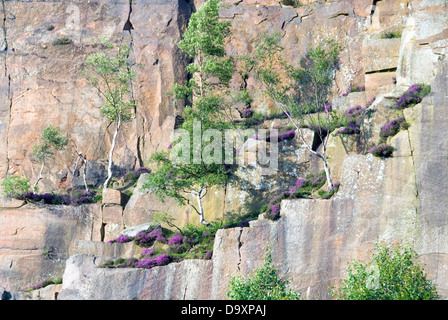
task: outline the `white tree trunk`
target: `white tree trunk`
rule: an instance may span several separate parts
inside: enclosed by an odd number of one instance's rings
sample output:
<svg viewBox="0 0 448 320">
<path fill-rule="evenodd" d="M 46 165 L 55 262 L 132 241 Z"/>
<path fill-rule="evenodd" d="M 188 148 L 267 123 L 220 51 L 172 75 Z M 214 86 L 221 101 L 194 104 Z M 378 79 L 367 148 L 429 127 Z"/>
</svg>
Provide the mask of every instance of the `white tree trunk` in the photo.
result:
<svg viewBox="0 0 448 320">
<path fill-rule="evenodd" d="M 118 120 L 117 122 L 115 131 L 113 136 L 111 148 L 109 153 L 108 168 L 108 175 L 106 180 L 104 183 L 103 188 L 107 188 L 109 184 L 112 177 L 113 156 L 114 151 L 119 130 L 120 130 L 121 122 L 121 120 Z"/>
<path fill-rule="evenodd" d="M 44 167 L 45 162 L 42 162 L 41 168 L 39 174 L 39 175 L 32 189 L 33 191 L 34 192 L 37 187 L 37 185 L 42 178 L 43 178 L 42 174 Z"/>
<path fill-rule="evenodd" d="M 333 182 L 332 181 L 328 164 L 325 157 L 323 157 L 324 169 L 326 175 L 328 186 L 328 191 L 331 192 L 334 188 Z"/>
<path fill-rule="evenodd" d="M 208 225 L 210 225 L 210 223 L 206 221 L 204 217 L 204 213 L 202 204 L 202 200 L 203 194 L 202 196 L 203 189 L 202 185 L 199 190 L 196 194 L 197 201 L 198 205 L 198 210 L 197 210 L 200 216 L 200 220 L 201 224 Z"/>
<path fill-rule="evenodd" d="M 83 159 L 83 163 L 84 161 L 83 168 L 83 180 L 85 188 L 87 192 L 89 191 L 86 178 L 87 161 L 84 157 Z"/>
<path fill-rule="evenodd" d="M 325 172 L 329 190 L 327 191 L 332 191 L 334 187 L 331 177 L 329 168 L 326 157 L 325 151 L 321 154 L 313 150 L 311 145 L 308 144 L 305 140 L 300 125 L 297 124 L 290 115 L 287 111 L 288 111 L 286 107 L 276 99 L 273 96 L 273 99 L 277 106 L 279 106 L 289 119 L 289 120 L 296 128 L 302 141 L 302 142 L 309 151 L 317 156 L 323 161 L 324 165 L 324 170 Z M 328 141 L 328 137 L 327 136 L 326 140 L 321 138 L 322 142 L 324 145 L 324 151 L 326 148 L 326 142 Z M 330 132 L 328 132 L 329 136 Z"/>
</svg>

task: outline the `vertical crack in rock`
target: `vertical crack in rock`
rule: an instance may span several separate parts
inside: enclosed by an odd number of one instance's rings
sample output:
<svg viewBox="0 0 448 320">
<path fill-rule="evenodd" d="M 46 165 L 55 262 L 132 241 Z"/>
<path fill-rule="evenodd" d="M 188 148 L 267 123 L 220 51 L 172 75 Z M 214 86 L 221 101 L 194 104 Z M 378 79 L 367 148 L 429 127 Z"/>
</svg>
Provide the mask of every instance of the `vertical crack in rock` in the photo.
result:
<svg viewBox="0 0 448 320">
<path fill-rule="evenodd" d="M 132 29 L 133 30 L 134 28 L 131 22 L 132 4 L 132 0 L 129 0 L 129 11 L 127 20 L 123 28 L 123 31 L 129 31 L 130 34 Z"/>
<path fill-rule="evenodd" d="M 7 39 L 6 16 L 5 0 L 2 0 L 2 12 L 3 16 L 2 33 L 2 37 L 0 44 L 0 53 L 4 54 L 4 76 L 7 80 L 7 99 L 6 104 L 8 112 L 7 119 L 6 137 L 5 141 L 6 147 L 5 145 L 6 163 L 6 175 L 8 175 L 9 167 L 9 158 L 8 154 L 9 146 L 9 128 L 11 120 L 12 103 L 11 84 L 11 77 L 8 71 L 7 56 L 8 44 Z"/>
<path fill-rule="evenodd" d="M 378 2 L 382 0 L 373 0 L 372 6 L 370 14 L 370 24 L 372 24 L 373 15 L 374 15 L 376 8 L 377 1 Z"/>
<path fill-rule="evenodd" d="M 188 282 L 190 278 L 191 269 L 191 265 L 186 272 L 185 281 L 185 285 L 183 294 L 182 299 L 182 300 L 186 300 L 186 295 L 188 287 Z"/>
<path fill-rule="evenodd" d="M 134 41 L 132 31 L 134 27 L 131 21 L 131 18 L 133 10 L 133 0 L 129 0 L 129 10 L 127 20 L 124 25 L 123 30 L 124 34 L 127 30 L 129 38 L 129 45 L 130 51 L 126 59 L 131 59 L 131 55 L 134 60 L 135 58 Z M 140 145 L 141 141 L 141 137 L 139 134 L 136 141 L 137 160 L 141 168 L 144 164 L 142 157 L 141 147 Z M 133 83 L 131 81 L 131 94 L 132 100 L 137 101 L 135 96 Z M 135 102 L 134 113 L 137 119 L 137 104 Z M 135 60 L 132 66 L 137 64 Z M 126 141 L 126 137 L 124 140 Z"/>
<path fill-rule="evenodd" d="M 243 228 L 240 228 L 238 238 L 237 236 L 238 248 L 238 261 L 237 268 L 238 272 L 240 272 L 241 258 L 241 250 L 240 250 L 243 244 L 241 241 L 241 237 L 243 230 Z"/>
<path fill-rule="evenodd" d="M 414 178 L 415 180 L 415 194 L 417 200 L 418 198 L 418 189 L 417 174 L 417 170 L 414 157 L 414 149 L 412 143 L 411 136 L 409 130 L 407 130 L 408 142 L 409 142 L 410 156 L 412 161 Z M 405 120 L 406 122 L 406 119 Z"/>
<path fill-rule="evenodd" d="M 2 37 L 3 36 L 2 42 L 0 42 L 0 52 L 6 52 L 8 48 L 8 46 L 6 34 L 6 13 L 5 4 L 5 0 L 2 0 L 2 6 L 3 22 L 2 29 L 3 33 Z"/>
</svg>

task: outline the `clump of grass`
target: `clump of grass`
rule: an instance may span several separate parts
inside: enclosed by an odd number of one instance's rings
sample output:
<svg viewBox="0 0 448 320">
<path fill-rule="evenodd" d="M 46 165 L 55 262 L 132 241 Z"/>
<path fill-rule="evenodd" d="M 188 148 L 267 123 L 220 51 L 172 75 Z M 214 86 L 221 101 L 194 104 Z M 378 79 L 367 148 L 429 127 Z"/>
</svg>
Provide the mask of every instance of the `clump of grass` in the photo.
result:
<svg viewBox="0 0 448 320">
<path fill-rule="evenodd" d="M 29 291 L 40 289 L 45 287 L 49 285 L 56 284 L 62 284 L 62 278 L 58 278 L 56 279 L 48 279 L 40 282 L 33 286 L 21 289 L 20 291 L 27 292 L 31 292 Z"/>
<path fill-rule="evenodd" d="M 298 0 L 281 0 L 281 4 L 287 6 L 293 6 L 295 8 L 300 7 L 302 5 L 300 1 Z"/>
<path fill-rule="evenodd" d="M 402 35 L 402 31 L 389 31 L 384 33 L 383 33 L 379 35 L 379 38 L 382 39 L 386 39 L 401 38 Z"/>
<path fill-rule="evenodd" d="M 55 46 L 60 45 L 68 45 L 73 43 L 74 42 L 70 39 L 66 37 L 62 37 L 64 38 L 59 38 L 55 40 L 54 40 L 52 44 Z"/>
</svg>

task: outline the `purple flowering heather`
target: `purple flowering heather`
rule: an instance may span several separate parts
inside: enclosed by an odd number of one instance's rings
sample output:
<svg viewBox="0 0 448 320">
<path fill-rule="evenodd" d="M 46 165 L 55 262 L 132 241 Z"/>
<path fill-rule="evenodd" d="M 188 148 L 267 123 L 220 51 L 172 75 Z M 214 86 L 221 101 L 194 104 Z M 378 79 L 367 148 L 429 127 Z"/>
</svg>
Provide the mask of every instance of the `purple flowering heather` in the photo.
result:
<svg viewBox="0 0 448 320">
<path fill-rule="evenodd" d="M 141 255 L 146 256 L 150 256 L 154 254 L 155 250 L 154 248 L 143 248 L 141 251 Z"/>
<path fill-rule="evenodd" d="M 179 233 L 175 233 L 168 241 L 168 244 L 171 245 L 178 245 L 183 244 L 183 238 Z"/>
<path fill-rule="evenodd" d="M 425 85 L 413 84 L 408 89 L 399 99 L 397 102 L 397 107 L 401 109 L 403 109 L 419 103 L 421 102 L 424 96 L 430 92 L 430 87 Z"/>
<path fill-rule="evenodd" d="M 157 266 L 156 261 L 155 259 L 149 258 L 145 258 L 136 262 L 135 265 L 136 268 L 144 268 L 149 269 L 154 267 Z"/>
<path fill-rule="evenodd" d="M 248 108 L 244 108 L 241 113 L 241 117 L 246 118 L 248 118 L 252 116 L 253 112 L 250 107 L 246 107 Z"/>
<path fill-rule="evenodd" d="M 369 152 L 373 154 L 374 156 L 382 158 L 386 158 L 391 157 L 395 149 L 395 148 L 389 145 L 385 144 L 384 145 L 380 145 L 370 149 Z"/>
<path fill-rule="evenodd" d="M 132 239 L 124 235 L 120 235 L 116 238 L 108 241 L 108 243 L 123 243 L 130 242 Z"/>
<path fill-rule="evenodd" d="M 161 255 L 156 258 L 156 264 L 159 266 L 167 265 L 170 261 L 170 259 L 169 255 L 165 254 Z"/>
<path fill-rule="evenodd" d="M 151 237 L 157 241 L 164 243 L 168 242 L 167 241 L 165 237 L 161 228 L 157 228 L 150 232 L 149 235 Z"/>
<path fill-rule="evenodd" d="M 405 120 L 404 117 L 399 117 L 401 118 L 394 119 L 385 125 L 381 127 L 380 136 L 383 140 L 387 139 L 389 137 L 396 135 L 399 131 L 402 124 Z"/>
<path fill-rule="evenodd" d="M 203 258 L 204 259 L 206 260 L 210 260 L 212 258 L 213 252 L 212 250 L 208 250 Z"/>
<path fill-rule="evenodd" d="M 327 104 L 325 107 L 324 112 L 327 113 L 331 112 L 332 110 L 332 105 L 331 104 Z"/>
<path fill-rule="evenodd" d="M 167 265 L 170 261 L 170 257 L 166 254 L 162 254 L 156 258 L 145 258 L 140 260 L 135 263 L 135 267 L 140 268 L 144 268 L 149 269 L 154 267 L 159 266 Z"/>
<path fill-rule="evenodd" d="M 351 94 L 351 89 L 350 88 L 345 91 L 347 92 L 342 93 L 342 95 L 340 96 L 344 97 L 348 95 L 350 92 Z"/>
<path fill-rule="evenodd" d="M 134 241 L 140 246 L 148 246 L 152 245 L 155 239 L 156 238 L 145 232 L 140 232 L 134 237 Z"/>
<path fill-rule="evenodd" d="M 183 237 L 180 234 L 176 233 L 168 240 L 168 244 L 171 250 L 175 252 L 178 252 L 182 250 L 184 241 Z"/>
<path fill-rule="evenodd" d="M 335 134 L 356 134 L 360 133 L 360 127 L 362 123 L 364 111 L 367 109 L 358 105 L 355 106 L 350 108 L 346 111 L 345 116 L 347 118 L 347 122 L 348 122 L 347 126 L 337 130 Z"/>
</svg>

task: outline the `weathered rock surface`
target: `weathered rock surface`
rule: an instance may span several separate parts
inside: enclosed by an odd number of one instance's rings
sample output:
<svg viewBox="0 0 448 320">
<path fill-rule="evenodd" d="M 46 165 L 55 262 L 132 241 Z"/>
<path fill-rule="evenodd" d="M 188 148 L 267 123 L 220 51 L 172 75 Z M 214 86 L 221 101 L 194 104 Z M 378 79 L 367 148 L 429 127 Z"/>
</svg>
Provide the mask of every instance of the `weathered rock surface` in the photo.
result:
<svg viewBox="0 0 448 320">
<path fill-rule="evenodd" d="M 117 173 L 143 165 L 150 153 L 157 149 L 164 148 L 170 143 L 170 133 L 174 126 L 175 107 L 167 93 L 174 83 L 185 78 L 185 60 L 176 45 L 190 15 L 190 8 L 184 0 L 163 1 L 157 0 L 140 1 L 131 5 L 128 0 L 110 2 L 48 1 L 4 1 L 2 13 L 2 38 L 1 88 L 0 139 L 2 143 L 0 150 L 0 175 L 22 173 L 34 181 L 37 177 L 40 165 L 32 161 L 32 146 L 38 144 L 41 131 L 48 125 L 59 127 L 66 132 L 71 140 L 67 150 L 57 153 L 54 159 L 46 163 L 43 180 L 38 185 L 45 190 L 59 188 L 62 179 L 70 181 L 77 150 L 85 155 L 90 164 L 98 163 L 104 168 L 104 161 L 110 146 L 113 129 L 100 114 L 99 109 L 102 103 L 99 95 L 80 75 L 85 57 L 101 49 L 97 43 L 98 36 L 103 36 L 116 44 L 127 41 L 132 49 L 132 59 L 142 67 L 136 69 L 135 97 L 138 101 L 138 109 L 133 120 L 126 124 L 120 136 L 114 159 Z M 68 38 L 69 44 L 57 45 L 55 41 Z M 87 172 L 89 182 L 102 183 L 92 180 L 88 173 L 96 175 L 96 170 Z"/>
<path fill-rule="evenodd" d="M 35 207 L 28 205 L 19 209 L 4 209 L 0 211 L 0 281 L 7 291 L 16 290 L 36 284 L 41 281 L 58 276 L 62 276 L 65 266 L 65 261 L 69 256 L 69 248 L 73 240 L 78 239 L 91 240 L 93 212 L 100 209 L 98 205 L 83 205 L 74 207 L 68 206 L 47 206 Z"/>
<path fill-rule="evenodd" d="M 143 191 L 136 190 L 124 209 L 117 203 L 90 211 L 81 207 L 61 210 L 16 208 L 20 203 L 3 202 L 0 216 L 0 279 L 6 290 L 35 283 L 65 269 L 63 287 L 57 299 L 225 299 L 229 275 L 246 274 L 258 267 L 267 246 L 271 246 L 274 262 L 283 277 L 290 278 L 292 287 L 310 298 L 329 299 L 329 286 L 337 283 L 345 274 L 346 263 L 356 259 L 367 259 L 376 240 L 410 242 L 418 252 L 431 279 L 435 281 L 441 298 L 448 299 L 447 246 L 447 169 L 448 148 L 445 133 L 447 125 L 448 66 L 446 59 L 448 44 L 448 5 L 445 1 L 431 0 L 396 1 L 392 0 L 373 1 L 309 1 L 310 5 L 295 8 L 278 5 L 278 1 L 230 0 L 228 9 L 222 11 L 222 17 L 231 21 L 233 35 L 227 51 L 234 55 L 253 51 L 255 39 L 265 31 L 280 31 L 287 58 L 296 64 L 309 47 L 328 37 L 339 40 L 345 45 L 341 58 L 341 68 L 335 75 L 335 96 L 339 111 L 377 96 L 374 116 L 367 121 L 365 135 L 348 141 L 330 140 L 329 158 L 332 171 L 341 183 L 340 191 L 330 200 L 302 200 L 282 201 L 282 217 L 275 222 L 260 218 L 247 228 L 224 229 L 217 233 L 212 260 L 190 260 L 151 269 L 103 269 L 97 268 L 106 257 L 136 255 L 131 246 L 110 246 L 102 242 L 114 237 L 125 227 L 149 222 L 155 212 L 166 211 L 175 215 L 179 224 L 197 220 L 196 214 L 187 208 L 178 208 L 174 202 L 161 202 Z M 98 95 L 81 80 L 75 72 L 82 65 L 82 56 L 96 49 L 92 39 L 100 34 L 108 35 L 116 44 L 124 38 L 132 44 L 134 60 L 144 65 L 137 73 L 136 95 L 142 104 L 133 121 L 128 123 L 116 155 L 117 169 L 143 165 L 151 151 L 165 149 L 169 143 L 177 112 L 165 92 L 176 82 L 185 78 L 184 58 L 175 47 L 191 9 L 182 1 L 140 1 L 130 6 L 125 0 L 113 3 L 37 2 L 6 1 L 0 36 L 0 72 L 5 75 L 0 80 L 0 172 L 23 173 L 36 178 L 37 164 L 31 164 L 30 150 L 45 125 L 54 124 L 71 133 L 77 146 L 100 168 L 111 137 L 96 107 L 100 103 Z M 391 109 L 400 95 L 414 82 L 430 83 L 433 91 L 422 103 L 402 112 L 411 127 L 387 141 L 397 149 L 394 158 L 384 160 L 357 154 L 378 143 L 380 127 L 392 118 Z M 242 181 L 253 182 L 249 194 L 237 187 L 211 191 L 205 201 L 206 212 L 214 212 L 206 219 L 223 218 L 227 212 L 242 212 L 245 205 L 256 210 L 262 203 L 258 192 L 283 183 L 241 171 Z M 282 179 L 291 179 L 303 172 L 290 163 L 300 159 L 306 169 L 311 159 L 299 144 L 287 143 L 283 149 Z M 73 163 L 72 146 L 47 165 L 51 173 L 42 183 L 44 187 L 57 185 Z M 272 112 L 272 103 L 265 99 L 252 73 L 246 80 L 235 74 L 233 86 L 246 89 L 252 94 L 254 110 Z M 366 85 L 366 93 L 337 97 L 352 85 Z M 54 46 L 50 43 L 63 35 L 74 41 L 69 46 Z M 400 39 L 379 39 L 384 32 L 402 30 Z M 132 26 L 131 32 L 122 32 L 128 21 Z M 46 24 L 53 24 L 54 31 L 47 30 Z M 55 251 L 57 261 L 48 261 Z M 397 87 L 391 82 L 394 75 L 397 79 Z"/>
</svg>

